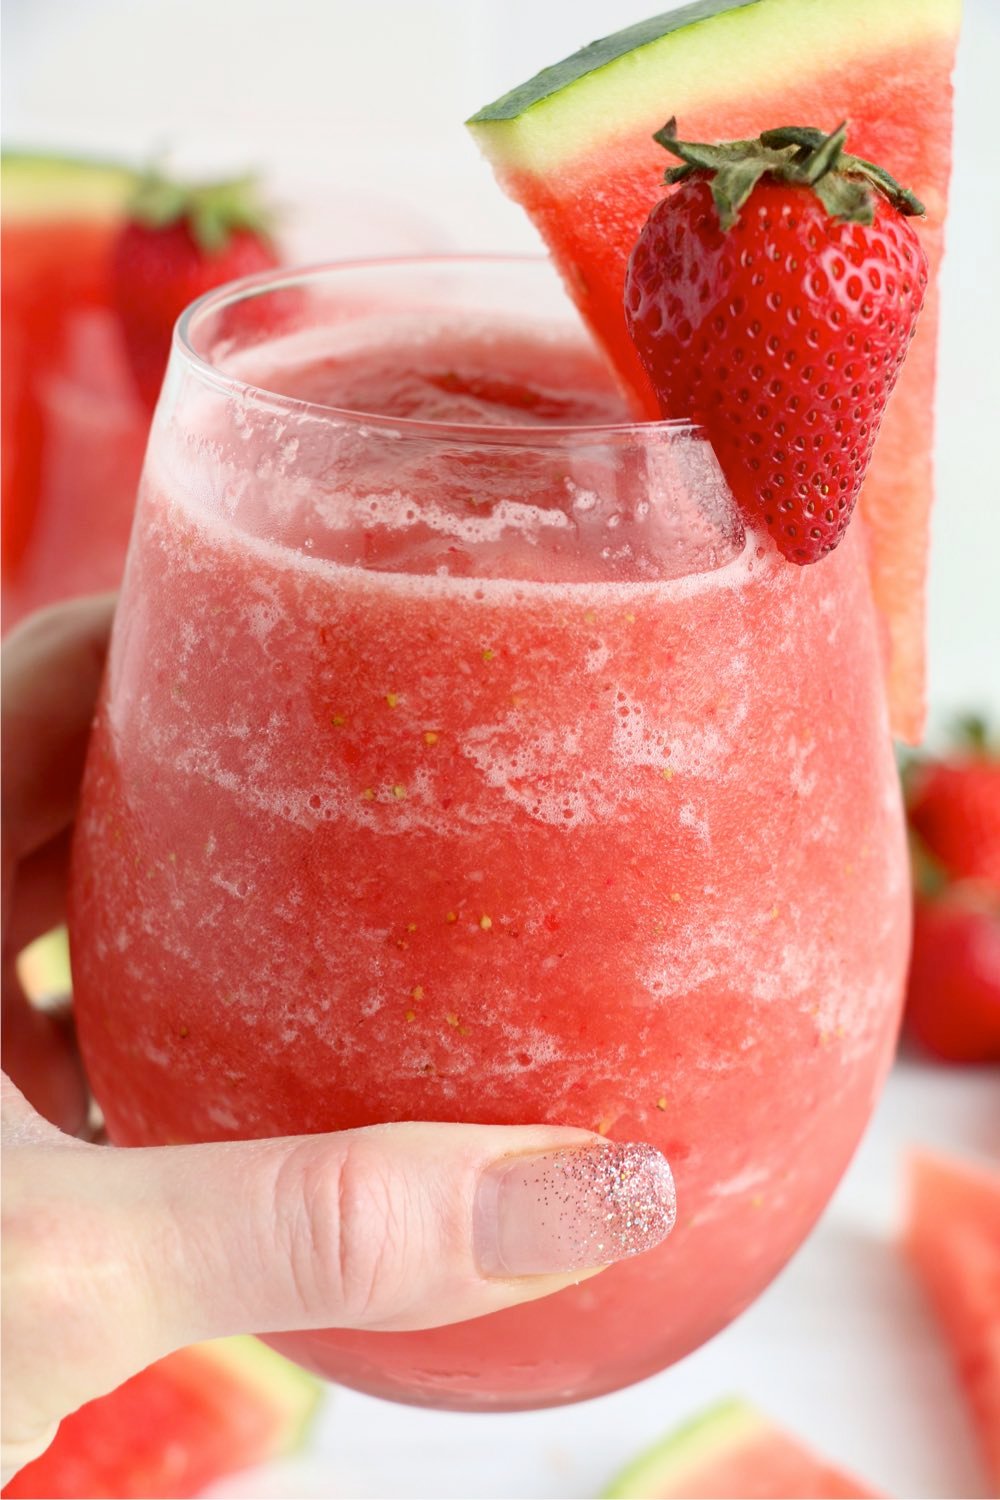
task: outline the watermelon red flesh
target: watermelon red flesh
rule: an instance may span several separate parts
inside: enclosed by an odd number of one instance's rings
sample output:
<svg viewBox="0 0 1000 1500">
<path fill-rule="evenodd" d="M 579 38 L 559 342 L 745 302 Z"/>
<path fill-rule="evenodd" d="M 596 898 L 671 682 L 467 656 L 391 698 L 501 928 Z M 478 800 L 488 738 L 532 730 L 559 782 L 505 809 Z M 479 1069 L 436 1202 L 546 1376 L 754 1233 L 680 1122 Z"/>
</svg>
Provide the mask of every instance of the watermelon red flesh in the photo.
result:
<svg viewBox="0 0 1000 1500">
<path fill-rule="evenodd" d="M 195 1495 L 218 1478 L 285 1453 L 297 1444 L 317 1403 L 319 1387 L 312 1378 L 254 1339 L 236 1339 L 179 1351 L 138 1374 L 112 1393 L 88 1403 L 63 1421 L 47 1452 L 20 1470 L 2 1491 L 3 1497 L 43 1500 L 175 1500 Z"/>
<path fill-rule="evenodd" d="M 850 1497 L 870 1497 L 882 1494 L 818 1457 L 741 1400 L 724 1402 L 660 1443 L 629 1465 L 605 1493 L 606 1500 L 667 1500 L 678 1496 L 688 1500 L 784 1500 L 846 1500 Z"/>
<path fill-rule="evenodd" d="M 25 153 L 5 153 L 2 160 L 3 220 L 0 244 L 2 279 L 0 305 L 3 327 L 2 364 L 2 553 L 4 580 L 11 579 L 31 537 L 39 493 L 43 450 L 43 419 L 38 387 L 61 357 L 66 328 L 77 310 L 110 306 L 109 253 L 128 198 L 137 183 L 134 174 L 119 165 Z"/>
<path fill-rule="evenodd" d="M 940 262 L 951 152 L 952 70 L 959 20 L 959 0 L 841 0 L 820 6 L 812 0 L 701 0 L 672 15 L 646 24 L 645 43 L 595 67 L 614 40 L 595 46 L 574 70 L 571 60 L 482 111 L 469 123 L 505 190 L 525 208 L 541 232 L 577 304 L 645 415 L 659 411 L 624 326 L 623 289 L 628 256 L 652 205 L 664 194 L 663 172 L 672 162 L 650 136 L 673 113 L 686 140 L 747 138 L 773 125 L 799 123 L 827 127 L 849 119 L 849 150 L 880 162 L 919 196 L 929 210 L 919 229 L 931 267 L 931 289 L 906 363 L 887 413 L 860 503 L 869 531 L 873 593 L 886 624 L 888 690 L 894 730 L 903 739 L 919 739 L 924 717 L 924 622 L 929 510 L 932 498 L 933 401 L 938 315 L 935 273 Z M 570 81 L 579 67 L 590 67 L 583 77 Z"/>
<path fill-rule="evenodd" d="M 987 1470 L 1000 1494 L 1000 1172 L 984 1170 L 945 1158 L 921 1153 L 911 1164 L 909 1214 L 903 1248 L 921 1281 L 947 1339 L 978 1435 Z"/>
<path fill-rule="evenodd" d="M 30 537 L 40 483 L 42 448 L 42 421 L 37 382 L 58 359 L 65 324 L 75 310 L 108 303 L 105 268 L 111 232 L 107 225 L 78 222 L 12 223 L 4 227 L 0 240 L 3 268 L 2 295 L 3 347 L 2 366 L 3 520 L 2 547 L 5 578 L 15 570 Z"/>
</svg>

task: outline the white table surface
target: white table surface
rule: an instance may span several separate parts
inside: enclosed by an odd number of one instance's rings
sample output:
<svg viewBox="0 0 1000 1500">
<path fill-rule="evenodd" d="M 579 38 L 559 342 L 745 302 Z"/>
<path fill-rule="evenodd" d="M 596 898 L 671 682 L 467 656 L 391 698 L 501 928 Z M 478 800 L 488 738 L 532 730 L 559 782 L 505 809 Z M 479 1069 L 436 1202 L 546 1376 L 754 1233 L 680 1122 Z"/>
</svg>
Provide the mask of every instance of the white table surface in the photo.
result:
<svg viewBox="0 0 1000 1500">
<path fill-rule="evenodd" d="M 943 1345 L 892 1239 L 900 1219 L 904 1155 L 914 1143 L 1000 1161 L 1000 1070 L 960 1070 L 907 1062 L 896 1064 L 874 1122 L 820 1225 L 776 1282 L 736 1323 L 679 1365 L 630 1389 L 572 1407 L 527 1414 L 477 1415 L 427 1412 L 331 1388 L 308 1448 L 297 1459 L 219 1484 L 211 1494 L 235 1500 L 319 1500 L 558 1500 L 596 1495 L 621 1464 L 673 1426 L 727 1395 L 741 1394 L 826 1454 L 897 1497 L 986 1497 L 989 1492 L 975 1456 L 973 1434 Z"/>
</svg>

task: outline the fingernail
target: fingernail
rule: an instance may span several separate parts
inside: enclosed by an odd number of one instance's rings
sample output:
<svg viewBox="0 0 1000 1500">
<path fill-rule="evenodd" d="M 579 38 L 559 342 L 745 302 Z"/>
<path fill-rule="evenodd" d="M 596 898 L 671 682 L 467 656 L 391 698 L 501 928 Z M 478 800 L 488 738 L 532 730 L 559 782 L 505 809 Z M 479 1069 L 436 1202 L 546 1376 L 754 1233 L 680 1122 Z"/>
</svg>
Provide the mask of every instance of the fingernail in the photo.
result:
<svg viewBox="0 0 1000 1500">
<path fill-rule="evenodd" d="M 485 1276 L 518 1276 L 567 1272 L 610 1264 L 653 1248 L 669 1234 L 676 1217 L 676 1199 L 672 1174 L 664 1156 L 650 1145 L 641 1143 L 607 1144 L 504 1158 L 492 1165 L 479 1180 L 474 1207 L 474 1250 L 481 1270 Z"/>
</svg>

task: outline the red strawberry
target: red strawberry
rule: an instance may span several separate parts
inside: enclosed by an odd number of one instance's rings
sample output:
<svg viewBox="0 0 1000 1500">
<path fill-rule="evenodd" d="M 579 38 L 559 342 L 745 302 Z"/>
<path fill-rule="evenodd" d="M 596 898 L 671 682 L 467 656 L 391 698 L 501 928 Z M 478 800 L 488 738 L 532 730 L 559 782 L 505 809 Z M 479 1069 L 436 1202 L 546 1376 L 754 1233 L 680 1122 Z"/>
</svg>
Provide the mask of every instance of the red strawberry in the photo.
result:
<svg viewBox="0 0 1000 1500">
<path fill-rule="evenodd" d="M 990 750 L 983 725 L 972 719 L 964 725 L 964 753 L 958 758 L 926 762 L 912 766 L 907 774 L 907 803 L 910 826 L 919 837 L 924 849 L 951 880 L 974 880 L 986 883 L 1000 898 L 1000 756 Z"/>
<path fill-rule="evenodd" d="M 914 935 L 907 998 L 907 1025 L 911 1035 L 933 1054 L 949 1061 L 972 1062 L 1000 1061 L 1000 757 L 989 743 L 984 724 L 971 718 L 963 724 L 959 749 L 946 759 L 910 763 L 904 773 L 914 870 Z"/>
<path fill-rule="evenodd" d="M 148 405 L 155 404 L 167 362 L 173 327 L 183 309 L 203 293 L 222 283 L 273 267 L 278 263 L 274 245 L 268 234 L 268 219 L 257 199 L 254 184 L 250 179 L 186 188 L 154 174 L 145 180 L 129 207 L 129 218 L 115 242 L 112 262 L 113 298 L 122 323 L 128 356 L 139 388 Z"/>
<path fill-rule="evenodd" d="M 798 564 L 814 562 L 837 545 L 847 525 L 864 478 L 884 410 L 915 328 L 927 282 L 927 259 L 907 216 L 924 212 L 921 205 L 879 167 L 843 153 L 844 125 L 827 137 L 814 129 L 790 128 L 765 132 L 758 140 L 711 146 L 678 142 L 672 120 L 655 138 L 685 164 L 667 172 L 667 182 L 680 184 L 654 208 L 633 250 L 626 277 L 625 312 L 631 337 L 657 392 L 664 417 L 693 419 L 707 430 L 736 500 L 750 525 L 766 525 L 783 555 Z"/>
<path fill-rule="evenodd" d="M 957 887 L 934 899 L 915 899 L 912 955 L 906 1002 L 906 1023 L 909 1034 L 929 1053 L 948 1062 L 977 1063 L 1000 1062 L 1000 899 L 966 887 Z"/>
</svg>

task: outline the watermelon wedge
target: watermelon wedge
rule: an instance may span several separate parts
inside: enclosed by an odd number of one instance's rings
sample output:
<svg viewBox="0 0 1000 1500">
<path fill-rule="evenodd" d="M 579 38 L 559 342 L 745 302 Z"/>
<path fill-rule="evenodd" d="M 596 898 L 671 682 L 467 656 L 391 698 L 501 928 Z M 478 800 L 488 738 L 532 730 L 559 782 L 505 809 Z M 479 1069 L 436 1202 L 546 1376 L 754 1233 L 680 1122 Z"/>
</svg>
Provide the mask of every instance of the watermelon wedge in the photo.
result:
<svg viewBox="0 0 1000 1500">
<path fill-rule="evenodd" d="M 67 324 L 76 310 L 110 307 L 107 257 L 127 200 L 136 185 L 136 175 L 123 165 L 5 150 L 0 160 L 2 285 L 0 304 L 3 324 L 2 379 L 2 553 L 4 582 L 11 582 L 32 536 L 40 490 L 43 449 L 43 419 L 39 386 L 62 355 Z"/>
<path fill-rule="evenodd" d="M 909 1176 L 909 1207 L 903 1250 L 920 1279 L 947 1339 L 978 1435 L 987 1471 L 1000 1494 L 1000 1171 L 983 1169 L 941 1156 L 920 1152 L 911 1160 Z"/>
<path fill-rule="evenodd" d="M 542 234 L 583 316 L 605 349 L 641 413 L 657 415 L 652 393 L 629 340 L 623 316 L 623 286 L 628 255 L 652 206 L 662 194 L 667 157 L 651 136 L 673 113 L 686 140 L 749 138 L 772 126 L 799 123 L 830 128 L 846 117 L 851 151 L 884 164 L 928 206 L 920 229 L 932 270 L 931 292 L 885 420 L 860 503 L 869 531 L 873 592 L 886 624 L 888 688 L 894 731 L 907 741 L 919 739 L 924 715 L 924 601 L 932 479 L 933 405 L 938 304 L 933 275 L 941 259 L 951 152 L 952 70 L 960 17 L 960 0 L 699 0 L 590 44 L 480 111 L 467 123 L 506 192 L 524 207 Z"/>
<path fill-rule="evenodd" d="M 282 1455 L 299 1446 L 320 1398 L 319 1382 L 254 1338 L 236 1338 L 184 1349 L 154 1364 L 111 1393 L 85 1405 L 63 1421 L 47 1452 L 20 1470 L 2 1491 L 3 1497 L 42 1500 L 176 1500 L 197 1494 L 220 1477 Z"/>
<path fill-rule="evenodd" d="M 604 1493 L 605 1500 L 666 1500 L 670 1497 L 683 1497 L 687 1500 L 768 1500 L 840 1500 L 844 1497 L 870 1497 L 882 1494 L 812 1454 L 795 1439 L 771 1424 L 765 1417 L 743 1401 L 729 1399 L 662 1440 L 626 1467 Z"/>
</svg>

